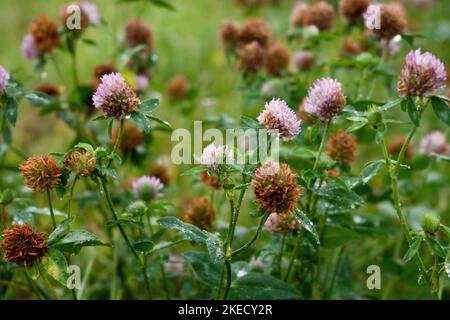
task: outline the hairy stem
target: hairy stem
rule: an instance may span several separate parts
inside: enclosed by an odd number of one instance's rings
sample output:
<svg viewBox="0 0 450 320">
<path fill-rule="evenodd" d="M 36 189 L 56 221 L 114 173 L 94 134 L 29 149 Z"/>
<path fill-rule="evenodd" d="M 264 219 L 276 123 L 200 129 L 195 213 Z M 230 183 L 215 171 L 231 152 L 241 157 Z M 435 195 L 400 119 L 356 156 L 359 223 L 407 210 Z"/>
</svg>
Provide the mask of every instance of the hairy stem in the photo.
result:
<svg viewBox="0 0 450 320">
<path fill-rule="evenodd" d="M 47 200 L 49 207 L 52 223 L 54 229 L 55 229 L 57 225 L 56 222 L 53 208 L 51 198 L 50 189 L 47 188 L 46 190 Z"/>
</svg>

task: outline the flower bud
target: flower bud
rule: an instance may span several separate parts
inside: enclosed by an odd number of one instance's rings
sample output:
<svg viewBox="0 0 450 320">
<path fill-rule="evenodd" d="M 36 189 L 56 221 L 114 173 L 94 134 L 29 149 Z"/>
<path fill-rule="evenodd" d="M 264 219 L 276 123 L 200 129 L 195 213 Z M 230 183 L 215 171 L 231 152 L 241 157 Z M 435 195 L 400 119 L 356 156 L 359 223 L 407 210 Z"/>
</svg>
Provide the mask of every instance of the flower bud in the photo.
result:
<svg viewBox="0 0 450 320">
<path fill-rule="evenodd" d="M 3 193 L 3 194 L 0 200 L 0 203 L 5 206 L 9 205 L 13 201 L 14 197 L 12 191 L 10 189 L 6 189 Z"/>
<path fill-rule="evenodd" d="M 426 214 L 421 217 L 421 225 L 423 230 L 428 234 L 432 234 L 436 233 L 439 229 L 440 225 L 440 221 L 439 218 L 433 215 L 429 214 Z"/>
<path fill-rule="evenodd" d="M 142 216 L 146 213 L 147 209 L 147 207 L 144 201 L 140 200 L 138 200 L 129 204 L 126 211 L 134 216 Z"/>
</svg>

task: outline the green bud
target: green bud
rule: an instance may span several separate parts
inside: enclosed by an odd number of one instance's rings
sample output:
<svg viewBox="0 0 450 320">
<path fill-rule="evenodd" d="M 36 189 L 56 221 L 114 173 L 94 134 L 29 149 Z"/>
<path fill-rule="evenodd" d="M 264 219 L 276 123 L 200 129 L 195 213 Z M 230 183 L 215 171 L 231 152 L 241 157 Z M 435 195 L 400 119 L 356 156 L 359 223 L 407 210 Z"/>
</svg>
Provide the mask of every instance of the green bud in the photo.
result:
<svg viewBox="0 0 450 320">
<path fill-rule="evenodd" d="M 141 216 L 145 214 L 147 210 L 147 206 L 144 201 L 140 200 L 138 200 L 136 201 L 131 203 L 127 208 L 127 212 L 133 215 L 134 216 Z"/>
<path fill-rule="evenodd" d="M 433 234 L 437 232 L 438 231 L 440 226 L 440 222 L 439 218 L 433 215 L 430 214 L 426 214 L 421 217 L 421 221 L 422 229 L 428 234 Z"/>
<path fill-rule="evenodd" d="M 0 203 L 4 205 L 5 206 L 9 205 L 13 200 L 14 199 L 12 191 L 10 189 L 6 189 L 3 193 Z"/>
<path fill-rule="evenodd" d="M 154 199 L 156 195 L 152 186 L 148 184 L 143 184 L 139 189 L 137 193 L 139 198 L 145 201 L 150 201 Z"/>
<path fill-rule="evenodd" d="M 383 118 L 380 112 L 373 112 L 369 114 L 368 119 L 368 123 L 373 129 L 378 130 L 379 127 L 383 120 Z"/>
</svg>

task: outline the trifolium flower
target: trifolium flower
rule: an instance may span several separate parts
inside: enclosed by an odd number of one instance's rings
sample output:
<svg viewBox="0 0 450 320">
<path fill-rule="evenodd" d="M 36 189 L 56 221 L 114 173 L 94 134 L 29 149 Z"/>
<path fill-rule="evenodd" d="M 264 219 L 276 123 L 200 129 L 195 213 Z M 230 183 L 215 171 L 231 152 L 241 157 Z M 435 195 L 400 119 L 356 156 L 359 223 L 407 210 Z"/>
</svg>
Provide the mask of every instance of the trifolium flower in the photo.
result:
<svg viewBox="0 0 450 320">
<path fill-rule="evenodd" d="M 22 53 L 25 59 L 30 60 L 37 58 L 41 55 L 40 51 L 37 48 L 32 35 L 30 34 L 26 34 L 23 39 L 22 42 L 21 47 Z"/>
<path fill-rule="evenodd" d="M 0 65 L 0 95 L 4 92 L 7 84 L 10 78 L 10 75 L 4 67 Z"/>
<path fill-rule="evenodd" d="M 294 139 L 298 135 L 300 131 L 300 121 L 298 120 L 294 111 L 290 109 L 286 102 L 280 99 L 275 99 L 275 98 L 270 101 L 266 102 L 264 111 L 259 115 L 257 119 L 270 133 L 274 130 L 277 130 L 277 133 L 282 140 L 287 141 Z"/>
<path fill-rule="evenodd" d="M 355 136 L 347 133 L 342 130 L 340 130 L 335 133 L 331 135 L 328 141 L 326 152 L 332 159 L 336 161 L 339 166 L 352 163 L 356 159 L 357 141 Z"/>
<path fill-rule="evenodd" d="M 341 84 L 335 80 L 330 78 L 323 78 L 316 81 L 314 85 L 309 89 L 305 104 L 305 111 L 312 114 L 316 115 L 321 121 L 325 122 L 333 120 L 343 108 L 346 102 L 346 96 L 342 93 Z"/>
<path fill-rule="evenodd" d="M 283 214 L 271 213 L 265 223 L 264 228 L 268 231 L 274 234 L 286 234 L 298 229 L 300 227 L 299 223 L 295 218 L 292 213 L 281 213 Z"/>
<path fill-rule="evenodd" d="M 18 265 L 25 265 L 28 267 L 32 267 L 36 261 L 41 260 L 46 255 L 47 249 L 44 233 L 35 233 L 28 224 L 14 224 L 11 229 L 3 231 L 3 240 L 0 244 L 0 248 L 4 249 L 6 253 L 5 258 L 7 260 Z"/>
<path fill-rule="evenodd" d="M 139 98 L 137 98 L 133 89 L 126 83 L 124 77 L 119 73 L 112 73 L 102 76 L 101 82 L 93 96 L 93 102 L 95 107 L 99 109 L 108 117 L 112 117 L 120 120 L 124 119 L 132 112 L 136 109 L 140 102 Z"/>
<path fill-rule="evenodd" d="M 158 178 L 151 176 L 142 176 L 132 182 L 132 188 L 142 200 L 147 201 L 153 200 L 157 197 L 158 193 L 162 190 L 164 186 Z"/>
<path fill-rule="evenodd" d="M 430 214 L 424 214 L 421 218 L 421 225 L 423 230 L 428 234 L 434 234 L 439 230 L 440 226 L 440 219 L 434 215 Z"/>
<path fill-rule="evenodd" d="M 256 199 L 256 202 L 260 209 L 269 213 L 291 213 L 295 210 L 297 201 L 301 195 L 301 191 L 297 183 L 297 177 L 296 173 L 292 171 L 288 164 L 280 164 L 270 161 L 265 164 L 256 170 L 252 183 Z"/>
<path fill-rule="evenodd" d="M 438 155 L 448 155 L 450 152 L 450 145 L 446 143 L 445 133 L 438 131 L 433 131 L 427 135 L 423 138 L 420 145 L 420 149 L 421 153 L 429 156 Z"/>
<path fill-rule="evenodd" d="M 397 84 L 397 89 L 399 96 L 403 97 L 414 96 L 422 97 L 423 96 L 427 96 L 443 88 L 447 79 L 445 66 L 440 60 L 430 53 L 428 52 L 421 53 L 421 49 L 418 49 L 409 53 L 406 58 L 406 62 L 403 68 Z"/>
<path fill-rule="evenodd" d="M 95 25 L 99 24 L 101 19 L 100 16 L 97 6 L 94 3 L 87 1 L 80 3 L 81 10 L 85 13 L 88 18 L 90 23 L 94 25 Z"/>
<path fill-rule="evenodd" d="M 209 230 L 212 226 L 216 218 L 216 213 L 208 197 L 205 196 L 201 197 L 193 198 L 188 208 L 184 214 L 184 220 L 188 223 L 195 225 L 200 228 L 204 230 Z"/>
<path fill-rule="evenodd" d="M 61 180 L 61 171 L 53 157 L 49 156 L 32 156 L 27 159 L 19 168 L 24 179 L 24 183 L 31 189 L 37 192 L 43 192 L 49 189 L 55 188 L 59 184 Z"/>
<path fill-rule="evenodd" d="M 221 166 L 226 165 L 232 164 L 234 161 L 234 153 L 232 149 L 228 146 L 221 145 L 217 147 L 213 142 L 204 149 L 202 154 L 200 158 L 200 163 L 206 166 L 210 169 L 214 170 L 218 170 Z"/>
</svg>

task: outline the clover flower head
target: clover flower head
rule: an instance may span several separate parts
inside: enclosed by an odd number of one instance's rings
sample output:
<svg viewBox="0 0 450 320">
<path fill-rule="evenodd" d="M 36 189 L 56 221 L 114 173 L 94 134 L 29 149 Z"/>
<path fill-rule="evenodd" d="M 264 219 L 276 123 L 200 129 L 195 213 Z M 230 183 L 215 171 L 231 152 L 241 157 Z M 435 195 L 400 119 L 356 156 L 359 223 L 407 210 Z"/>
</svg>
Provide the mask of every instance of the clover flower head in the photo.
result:
<svg viewBox="0 0 450 320">
<path fill-rule="evenodd" d="M 101 82 L 93 96 L 93 100 L 94 106 L 102 111 L 106 116 L 115 118 L 119 120 L 124 119 L 133 111 L 134 111 L 140 102 L 132 88 L 128 85 L 123 77 L 120 73 L 112 73 L 101 76 Z"/>
<path fill-rule="evenodd" d="M 323 78 L 316 81 L 314 85 L 309 89 L 305 104 L 305 111 L 312 114 L 316 115 L 321 121 L 325 122 L 333 120 L 343 108 L 346 102 L 346 96 L 342 93 L 341 84 L 335 80 L 330 78 Z"/>
<path fill-rule="evenodd" d="M 0 65 L 0 95 L 3 93 L 10 78 L 10 74 L 8 72 L 4 67 Z"/>
<path fill-rule="evenodd" d="M 285 213 L 281 214 L 273 213 L 270 214 L 265 223 L 264 228 L 268 231 L 274 234 L 286 234 L 298 229 L 300 227 L 299 223 L 295 218 L 292 213 Z"/>
<path fill-rule="evenodd" d="M 228 146 L 224 145 L 216 146 L 213 142 L 204 149 L 202 154 L 200 158 L 200 164 L 204 165 L 213 170 L 217 170 L 220 166 L 232 164 L 234 160 L 234 153 L 232 149 Z"/>
<path fill-rule="evenodd" d="M 300 122 L 297 118 L 295 113 L 287 104 L 284 100 L 274 98 L 270 101 L 266 102 L 264 111 L 259 115 L 257 119 L 270 133 L 276 130 L 278 135 L 282 140 L 287 141 L 294 139 L 298 135 L 300 131 Z"/>
<path fill-rule="evenodd" d="M 95 25 L 99 24 L 101 19 L 100 16 L 97 6 L 93 3 L 89 1 L 85 1 L 79 4 L 82 11 L 86 14 L 90 23 Z"/>
<path fill-rule="evenodd" d="M 139 197 L 146 201 L 152 200 L 156 198 L 158 194 L 163 188 L 164 186 L 161 181 L 157 178 L 152 176 L 142 176 L 132 182 L 132 189 L 137 193 Z"/>
<path fill-rule="evenodd" d="M 450 145 L 446 142 L 445 133 L 438 131 L 433 131 L 425 136 L 422 140 L 420 145 L 420 149 L 421 153 L 429 156 L 442 155 L 448 155 L 450 152 Z"/>
<path fill-rule="evenodd" d="M 402 70 L 401 75 L 397 83 L 397 89 L 398 93 L 401 97 L 416 96 L 420 97 L 429 95 L 443 88 L 447 79 L 446 70 L 444 64 L 432 54 L 428 52 L 421 53 L 421 49 L 419 49 L 410 51 L 406 58 L 406 62 Z"/>
<path fill-rule="evenodd" d="M 25 59 L 30 60 L 37 58 L 41 55 L 35 44 L 34 39 L 32 35 L 28 33 L 23 38 L 21 46 L 22 53 Z"/>
</svg>

